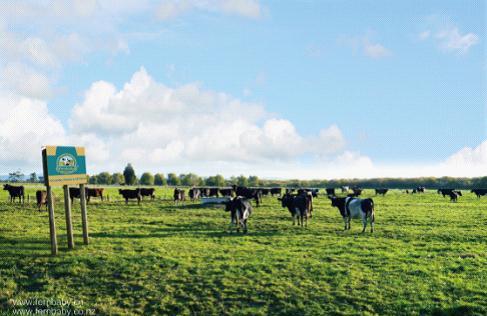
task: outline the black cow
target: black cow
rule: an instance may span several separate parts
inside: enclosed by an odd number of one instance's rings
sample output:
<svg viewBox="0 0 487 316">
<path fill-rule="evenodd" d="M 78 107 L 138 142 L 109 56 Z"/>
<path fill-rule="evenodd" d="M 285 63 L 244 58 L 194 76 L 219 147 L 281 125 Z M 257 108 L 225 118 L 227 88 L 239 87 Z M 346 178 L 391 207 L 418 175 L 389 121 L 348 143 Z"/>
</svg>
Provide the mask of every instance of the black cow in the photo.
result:
<svg viewBox="0 0 487 316">
<path fill-rule="evenodd" d="M 425 193 L 425 187 L 423 186 L 419 186 L 416 188 L 416 192 L 419 193 Z"/>
<path fill-rule="evenodd" d="M 479 199 L 480 199 L 481 196 L 487 195 L 487 189 L 472 189 L 471 192 L 472 193 L 476 194 Z"/>
<path fill-rule="evenodd" d="M 128 200 L 131 199 L 137 199 L 137 202 L 139 205 L 142 199 L 140 189 L 119 189 L 119 194 L 122 195 L 125 200 L 126 204 L 128 204 Z"/>
<path fill-rule="evenodd" d="M 385 196 L 385 195 L 388 191 L 390 189 L 382 188 L 377 188 L 379 189 L 375 189 L 375 194 L 377 195 L 381 195 Z"/>
<path fill-rule="evenodd" d="M 234 189 L 228 188 L 221 188 L 223 189 L 219 189 L 220 196 L 221 195 L 225 197 L 232 197 L 234 193 L 233 190 Z"/>
<path fill-rule="evenodd" d="M 296 189 L 294 188 L 286 188 L 285 193 L 286 194 L 290 194 L 296 191 Z"/>
<path fill-rule="evenodd" d="M 297 193 L 300 194 L 307 192 L 305 193 L 311 193 L 312 196 L 316 198 L 318 195 L 319 189 L 299 188 L 301 189 L 298 189 Z"/>
<path fill-rule="evenodd" d="M 256 205 L 258 208 L 261 202 L 262 204 L 262 195 L 259 189 L 252 189 L 250 188 L 233 185 L 233 190 L 234 190 L 237 197 L 240 196 L 249 199 L 254 199 L 256 203 Z"/>
<path fill-rule="evenodd" d="M 358 188 L 354 188 L 352 189 L 353 193 L 348 195 L 350 197 L 357 197 L 361 195 L 363 191 L 363 189 Z"/>
<path fill-rule="evenodd" d="M 3 189 L 9 192 L 10 200 L 10 202 L 14 202 L 17 197 L 19 199 L 19 203 L 24 203 L 25 199 L 25 194 L 24 186 L 13 186 L 8 184 L 4 184 Z"/>
<path fill-rule="evenodd" d="M 151 198 L 151 200 L 154 200 L 155 198 L 155 188 L 139 188 L 142 199 L 143 199 L 144 196 L 147 196 Z"/>
<path fill-rule="evenodd" d="M 200 189 L 196 188 L 191 188 L 190 190 L 189 188 L 188 194 L 189 196 L 191 201 L 199 200 L 201 192 Z"/>
<path fill-rule="evenodd" d="M 282 189 L 279 187 L 274 187 L 276 188 L 272 188 L 271 187 L 270 192 L 272 196 L 277 195 L 281 196 L 282 192 Z"/>
<path fill-rule="evenodd" d="M 281 202 L 282 207 L 288 208 L 289 212 L 290 212 L 293 219 L 293 225 L 297 224 L 296 223 L 296 218 L 298 221 L 298 225 L 307 226 L 308 219 L 311 215 L 313 208 L 313 204 L 312 195 L 307 192 L 302 192 L 301 194 L 295 195 L 288 193 L 277 199 Z"/>
<path fill-rule="evenodd" d="M 175 204 L 178 204 L 178 202 L 182 202 L 185 201 L 185 190 L 176 188 L 175 187 L 173 195 Z"/>
<path fill-rule="evenodd" d="M 371 219 L 370 220 L 371 228 L 371 232 L 375 231 L 374 230 L 374 225 L 375 219 L 374 204 L 373 200 L 369 198 L 367 199 L 363 199 L 352 197 L 329 197 L 332 203 L 332 205 L 338 208 L 344 220 L 345 224 L 344 230 L 349 230 L 350 226 L 351 218 L 361 218 L 363 223 L 363 228 L 362 233 L 365 232 L 366 227 L 367 223 L 367 218 Z"/>
<path fill-rule="evenodd" d="M 268 188 L 261 188 L 259 189 L 261 192 L 262 196 L 268 196 L 270 193 L 270 189 Z"/>
<path fill-rule="evenodd" d="M 441 188 L 437 190 L 438 195 L 439 194 L 442 194 L 443 197 L 447 196 L 451 196 L 449 195 L 454 191 L 456 190 L 454 189 L 445 188 Z"/>
<path fill-rule="evenodd" d="M 335 190 L 335 188 L 326 188 L 326 194 L 329 196 L 334 196 L 336 195 Z"/>
<path fill-rule="evenodd" d="M 238 196 L 233 198 L 229 201 L 225 203 L 225 211 L 229 211 L 231 215 L 230 232 L 235 224 L 236 230 L 238 233 L 241 225 L 243 228 L 243 232 L 247 234 L 247 221 L 250 216 L 252 212 L 252 207 L 250 202 L 246 199 L 240 196 Z"/>
</svg>

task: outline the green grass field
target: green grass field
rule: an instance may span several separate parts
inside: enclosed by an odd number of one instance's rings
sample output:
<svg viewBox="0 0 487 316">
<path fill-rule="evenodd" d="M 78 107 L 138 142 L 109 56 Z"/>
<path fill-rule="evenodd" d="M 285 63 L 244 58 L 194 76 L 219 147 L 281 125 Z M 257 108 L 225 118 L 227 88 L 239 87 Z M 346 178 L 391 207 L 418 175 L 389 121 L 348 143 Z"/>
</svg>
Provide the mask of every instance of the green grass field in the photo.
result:
<svg viewBox="0 0 487 316">
<path fill-rule="evenodd" d="M 7 315 L 31 310 L 48 308 L 47 303 L 35 304 L 23 300 L 62 300 L 72 305 L 64 307 L 73 313 L 89 315 L 368 315 L 487 315 L 487 197 L 480 200 L 466 191 L 456 204 L 432 191 L 414 196 L 394 191 L 383 197 L 375 197 L 369 189 L 363 195 L 373 197 L 376 205 L 376 232 L 361 234 L 360 220 L 353 221 L 351 231 L 342 232 L 343 222 L 337 209 L 331 208 L 329 200 L 322 196 L 315 200 L 315 211 L 307 229 L 293 227 L 289 213 L 278 204 L 276 198 L 264 198 L 264 206 L 254 209 L 246 235 L 226 232 L 230 216 L 219 207 L 204 207 L 188 202 L 183 206 L 174 206 L 172 202 L 159 200 L 171 198 L 171 191 L 157 189 L 158 200 L 145 201 L 139 206 L 133 201 L 127 207 L 117 195 L 116 188 L 110 188 L 110 202 L 92 202 L 88 207 L 91 241 L 89 246 L 82 245 L 79 201 L 72 207 L 76 246 L 74 250 L 67 250 L 64 214 L 60 190 L 57 190 L 56 219 L 60 252 L 57 257 L 50 257 L 48 212 L 38 212 L 32 201 L 36 187 L 28 187 L 32 202 L 23 206 L 7 203 L 7 191 L 0 191 L 0 309 Z"/>
</svg>

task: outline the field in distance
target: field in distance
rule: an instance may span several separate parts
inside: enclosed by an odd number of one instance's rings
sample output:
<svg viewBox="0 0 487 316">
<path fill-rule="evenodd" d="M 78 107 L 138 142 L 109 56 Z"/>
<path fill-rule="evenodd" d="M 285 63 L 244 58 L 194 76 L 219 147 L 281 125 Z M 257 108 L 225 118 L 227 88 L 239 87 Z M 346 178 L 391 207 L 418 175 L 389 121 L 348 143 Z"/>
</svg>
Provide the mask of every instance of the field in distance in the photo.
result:
<svg viewBox="0 0 487 316">
<path fill-rule="evenodd" d="M 249 219 L 249 234 L 228 233 L 229 216 L 222 207 L 202 206 L 188 201 L 178 207 L 171 202 L 172 194 L 169 188 L 156 188 L 156 200 L 144 200 L 139 207 L 134 200 L 125 205 L 115 187 L 108 188 L 109 202 L 94 199 L 88 205 L 91 245 L 82 246 L 81 219 L 78 199 L 73 206 L 73 219 L 75 235 L 75 249 L 68 252 L 61 190 L 57 188 L 56 219 L 60 252 L 58 257 L 50 257 L 48 216 L 46 211 L 38 212 L 35 203 L 35 190 L 42 187 L 27 186 L 30 202 L 23 206 L 7 202 L 7 191 L 0 191 L 0 312 L 37 308 L 26 299 L 55 299 L 72 302 L 71 309 L 96 311 L 96 315 L 273 315 L 317 315 L 321 314 L 354 315 L 487 315 L 487 197 L 480 199 L 465 190 L 456 204 L 430 190 L 421 195 L 407 195 L 398 190 L 391 191 L 384 197 L 376 197 L 371 190 L 365 190 L 364 196 L 373 198 L 376 205 L 376 232 L 361 234 L 361 221 L 354 220 L 350 231 L 343 232 L 343 221 L 337 209 L 330 206 L 330 201 L 323 195 L 315 199 L 313 216 L 307 228 L 293 226 L 289 212 L 281 207 L 276 198 L 266 197 Z"/>
</svg>

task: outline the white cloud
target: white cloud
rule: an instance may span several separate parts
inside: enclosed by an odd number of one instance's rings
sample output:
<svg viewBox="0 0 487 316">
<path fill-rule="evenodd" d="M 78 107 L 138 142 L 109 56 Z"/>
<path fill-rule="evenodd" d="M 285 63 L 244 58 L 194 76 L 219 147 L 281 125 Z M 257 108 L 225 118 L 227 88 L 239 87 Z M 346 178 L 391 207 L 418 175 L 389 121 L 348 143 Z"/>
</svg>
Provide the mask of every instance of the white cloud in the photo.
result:
<svg viewBox="0 0 487 316">
<path fill-rule="evenodd" d="M 50 86 L 50 82 L 47 76 L 34 70 L 23 64 L 19 63 L 9 63 L 1 70 L 0 81 L 0 86 L 9 91 L 21 95 L 38 99 L 46 99 L 51 93 Z"/>
<path fill-rule="evenodd" d="M 472 33 L 461 34 L 456 26 L 451 28 L 447 28 L 442 30 L 436 34 L 436 37 L 439 41 L 440 46 L 443 50 L 448 51 L 456 52 L 462 54 L 467 53 L 471 47 L 479 42 L 479 38 L 476 34 Z"/>
<path fill-rule="evenodd" d="M 366 35 L 359 37 L 352 37 L 346 36 L 338 39 L 339 43 L 343 44 L 350 47 L 355 51 L 359 51 L 364 55 L 370 58 L 379 59 L 388 57 L 392 55 L 392 51 L 380 43 L 371 39 L 373 36 L 373 32 L 369 31 Z"/>
<path fill-rule="evenodd" d="M 227 94 L 202 89 L 198 84 L 189 84 L 176 88 L 171 88 L 155 81 L 142 67 L 121 90 L 117 91 L 114 85 L 102 81 L 94 83 L 85 94 L 84 100 L 73 108 L 70 126 L 72 133 L 95 133 L 110 149 L 110 162 L 113 163 L 113 157 L 119 157 L 119 164 L 143 160 L 147 166 L 192 164 L 200 165 L 221 162 L 259 164 L 269 161 L 294 161 L 306 156 L 315 156 L 323 159 L 341 152 L 345 143 L 342 133 L 336 125 L 321 130 L 318 135 L 306 137 L 301 135 L 290 121 L 276 117 L 265 111 L 262 105 L 239 100 Z"/>
<path fill-rule="evenodd" d="M 242 16 L 249 18 L 260 18 L 262 10 L 258 0 L 207 0 L 203 1 L 195 0 L 165 0 L 160 3 L 156 14 L 159 19 L 166 20 L 174 18 L 194 10 L 219 13 Z"/>
<path fill-rule="evenodd" d="M 40 152 L 41 146 L 49 143 L 56 144 L 60 144 L 66 141 L 64 128 L 61 123 L 50 115 L 49 115 L 46 103 L 41 101 L 9 94 L 2 94 L 0 97 L 0 111 L 2 114 L 0 117 L 0 160 L 2 163 L 11 164 L 15 163 L 19 165 L 32 164 L 37 165 L 40 161 Z"/>
<path fill-rule="evenodd" d="M 364 54 L 369 57 L 376 59 L 387 57 L 391 55 L 391 52 L 381 44 L 377 43 L 372 43 L 368 38 L 364 38 L 363 41 L 363 46 Z"/>
<path fill-rule="evenodd" d="M 479 42 L 479 37 L 477 34 L 470 32 L 466 33 L 462 33 L 457 25 L 451 21 L 449 17 L 442 17 L 433 15 L 426 19 L 427 28 L 423 31 L 419 33 L 419 39 L 423 41 L 428 40 L 434 41 L 441 51 L 462 54 L 466 54 L 475 45 Z"/>
</svg>

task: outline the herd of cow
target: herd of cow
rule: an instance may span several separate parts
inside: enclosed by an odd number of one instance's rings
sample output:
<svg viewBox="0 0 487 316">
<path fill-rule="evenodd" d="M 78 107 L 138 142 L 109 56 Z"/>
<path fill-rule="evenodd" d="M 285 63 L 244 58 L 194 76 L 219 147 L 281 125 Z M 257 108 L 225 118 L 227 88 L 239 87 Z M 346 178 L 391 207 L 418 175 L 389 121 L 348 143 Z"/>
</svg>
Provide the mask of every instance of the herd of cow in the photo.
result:
<svg viewBox="0 0 487 316">
<path fill-rule="evenodd" d="M 278 196 L 281 206 L 288 209 L 292 217 L 294 225 L 307 226 L 308 219 L 312 217 L 313 207 L 313 198 L 318 197 L 319 189 L 299 188 L 300 189 L 286 188 L 284 195 L 281 187 L 267 188 L 254 188 L 233 185 L 232 187 L 223 188 L 207 187 L 193 187 L 188 190 L 188 196 L 192 202 L 201 198 L 216 197 L 226 197 L 225 208 L 231 215 L 231 226 L 236 228 L 238 232 L 242 226 L 244 232 L 247 232 L 247 221 L 253 210 L 250 201 L 254 200 L 257 207 L 261 204 L 263 196 Z M 374 201 L 370 198 L 364 199 L 358 198 L 363 190 L 357 187 L 351 188 L 344 186 L 339 188 L 342 193 L 346 193 L 346 197 L 337 197 L 336 188 L 325 188 L 326 195 L 331 201 L 331 205 L 338 208 L 345 223 L 345 230 L 350 229 L 350 218 L 361 218 L 364 232 L 369 221 L 373 233 L 375 220 L 374 209 Z M 135 199 L 139 204 L 145 196 L 155 200 L 155 188 L 137 188 L 135 189 L 120 189 L 119 193 L 127 204 L 130 199 Z M 25 199 L 25 190 L 23 186 L 16 186 L 5 184 L 2 189 L 9 192 L 10 203 L 18 199 L 22 204 Z M 460 190 L 445 188 L 441 188 L 436 191 L 444 197 L 449 196 L 451 202 L 456 202 L 462 194 Z M 85 195 L 88 202 L 92 198 L 109 199 L 103 196 L 104 188 L 85 188 Z M 186 200 L 186 190 L 176 187 L 173 192 L 173 201 L 177 204 Z M 37 208 L 41 210 L 42 205 L 47 205 L 47 192 L 39 189 L 36 193 Z M 70 187 L 69 192 L 72 203 L 74 198 L 81 198 L 80 188 Z M 425 187 L 421 186 L 410 190 L 405 190 L 406 194 L 425 193 Z M 471 192 L 479 198 L 487 194 L 487 189 L 472 189 Z M 383 188 L 376 188 L 374 194 L 385 196 L 389 189 Z"/>
</svg>

